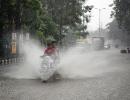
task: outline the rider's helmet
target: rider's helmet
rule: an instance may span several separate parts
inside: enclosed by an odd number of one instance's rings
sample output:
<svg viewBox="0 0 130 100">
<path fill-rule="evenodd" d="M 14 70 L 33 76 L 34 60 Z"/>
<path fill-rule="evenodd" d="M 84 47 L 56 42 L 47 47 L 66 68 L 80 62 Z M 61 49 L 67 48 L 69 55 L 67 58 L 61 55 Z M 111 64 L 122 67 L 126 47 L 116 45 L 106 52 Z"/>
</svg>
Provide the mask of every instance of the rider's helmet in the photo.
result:
<svg viewBox="0 0 130 100">
<path fill-rule="evenodd" d="M 48 37 L 47 40 L 47 46 L 54 45 L 55 45 L 56 41 L 57 43 L 56 39 L 53 38 L 55 37 Z"/>
</svg>

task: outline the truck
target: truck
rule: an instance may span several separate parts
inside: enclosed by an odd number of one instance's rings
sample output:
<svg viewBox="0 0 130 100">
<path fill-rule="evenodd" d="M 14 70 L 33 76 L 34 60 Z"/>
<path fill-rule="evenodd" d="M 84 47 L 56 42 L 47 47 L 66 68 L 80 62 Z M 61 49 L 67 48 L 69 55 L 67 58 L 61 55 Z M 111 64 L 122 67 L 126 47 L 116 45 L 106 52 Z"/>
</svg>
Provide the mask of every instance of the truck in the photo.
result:
<svg viewBox="0 0 130 100">
<path fill-rule="evenodd" d="M 100 50 L 104 49 L 104 37 L 92 37 L 92 42 L 91 46 L 92 44 L 92 49 L 96 50 Z"/>
</svg>

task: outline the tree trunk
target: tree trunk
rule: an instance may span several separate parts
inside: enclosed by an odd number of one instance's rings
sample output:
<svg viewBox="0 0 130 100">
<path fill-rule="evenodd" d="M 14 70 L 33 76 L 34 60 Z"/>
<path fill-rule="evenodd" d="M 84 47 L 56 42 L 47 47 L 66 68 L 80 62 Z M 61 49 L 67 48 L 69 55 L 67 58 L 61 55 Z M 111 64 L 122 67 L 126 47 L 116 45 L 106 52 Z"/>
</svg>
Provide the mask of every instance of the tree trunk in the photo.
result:
<svg viewBox="0 0 130 100">
<path fill-rule="evenodd" d="M 15 26 L 16 31 L 20 31 L 21 29 L 21 23 L 22 9 L 21 5 L 22 6 L 21 4 L 21 0 L 17 0 L 16 3 L 16 9 L 15 22 L 16 28 Z"/>
</svg>

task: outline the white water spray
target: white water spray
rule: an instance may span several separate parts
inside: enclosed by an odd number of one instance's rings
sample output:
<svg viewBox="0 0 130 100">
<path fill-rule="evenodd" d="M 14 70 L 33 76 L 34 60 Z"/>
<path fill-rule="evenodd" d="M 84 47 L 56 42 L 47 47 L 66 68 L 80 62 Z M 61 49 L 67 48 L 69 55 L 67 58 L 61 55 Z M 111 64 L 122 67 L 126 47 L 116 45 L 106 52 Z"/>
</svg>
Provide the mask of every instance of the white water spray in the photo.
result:
<svg viewBox="0 0 130 100">
<path fill-rule="evenodd" d="M 79 50 L 75 50 L 78 48 L 73 48 L 73 51 L 72 49 L 65 54 L 63 56 L 59 65 L 60 67 L 61 65 L 61 68 L 59 72 L 60 72 L 63 77 L 68 78 L 81 78 L 92 77 L 96 77 L 104 74 L 108 72 L 118 71 L 122 68 L 119 66 L 123 66 L 122 63 L 121 64 L 123 58 L 121 56 L 118 51 L 119 50 L 112 50 L 108 51 L 108 50 L 97 51 Z"/>
<path fill-rule="evenodd" d="M 65 78 L 81 78 L 92 77 L 96 77 L 97 75 L 101 75 L 104 73 L 114 71 L 120 68 L 118 67 L 121 66 L 121 62 L 123 58 L 121 56 L 118 52 L 117 50 L 113 50 L 93 51 L 89 51 L 85 49 L 87 48 L 79 48 L 75 47 L 73 48 L 72 48 L 65 53 L 62 53 L 62 55 L 60 58 L 60 62 L 58 65 L 60 69 L 58 70 L 61 75 Z M 35 79 L 39 77 L 39 73 L 40 63 L 41 61 L 40 56 L 43 55 L 43 47 L 42 47 L 37 43 L 33 41 L 28 41 L 30 42 L 24 43 L 24 46 L 23 51 L 26 57 L 26 59 L 24 63 L 16 66 L 10 67 L 11 68 L 9 72 L 4 75 L 14 78 L 21 79 Z"/>
<path fill-rule="evenodd" d="M 19 64 L 11 67 L 10 68 L 9 73 L 8 71 L 5 75 L 13 78 L 22 79 L 34 79 L 39 77 L 39 71 L 41 59 L 40 56 L 43 55 L 43 47 L 41 47 L 39 43 L 37 41 L 31 40 L 29 41 L 28 41 L 24 43 L 22 51 L 25 56 L 25 58 L 24 63 Z"/>
</svg>

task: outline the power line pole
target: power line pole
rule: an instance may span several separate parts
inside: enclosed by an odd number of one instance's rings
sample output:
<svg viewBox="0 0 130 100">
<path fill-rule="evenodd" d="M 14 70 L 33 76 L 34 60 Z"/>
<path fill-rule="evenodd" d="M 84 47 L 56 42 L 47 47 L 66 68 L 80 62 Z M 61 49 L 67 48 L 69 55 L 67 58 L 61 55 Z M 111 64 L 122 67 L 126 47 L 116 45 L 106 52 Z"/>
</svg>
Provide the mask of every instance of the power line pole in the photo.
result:
<svg viewBox="0 0 130 100">
<path fill-rule="evenodd" d="M 101 34 L 101 27 L 102 29 L 101 24 L 101 12 L 103 9 L 107 9 L 105 8 L 94 8 L 99 10 L 99 33 L 101 36 L 100 32 Z"/>
</svg>

